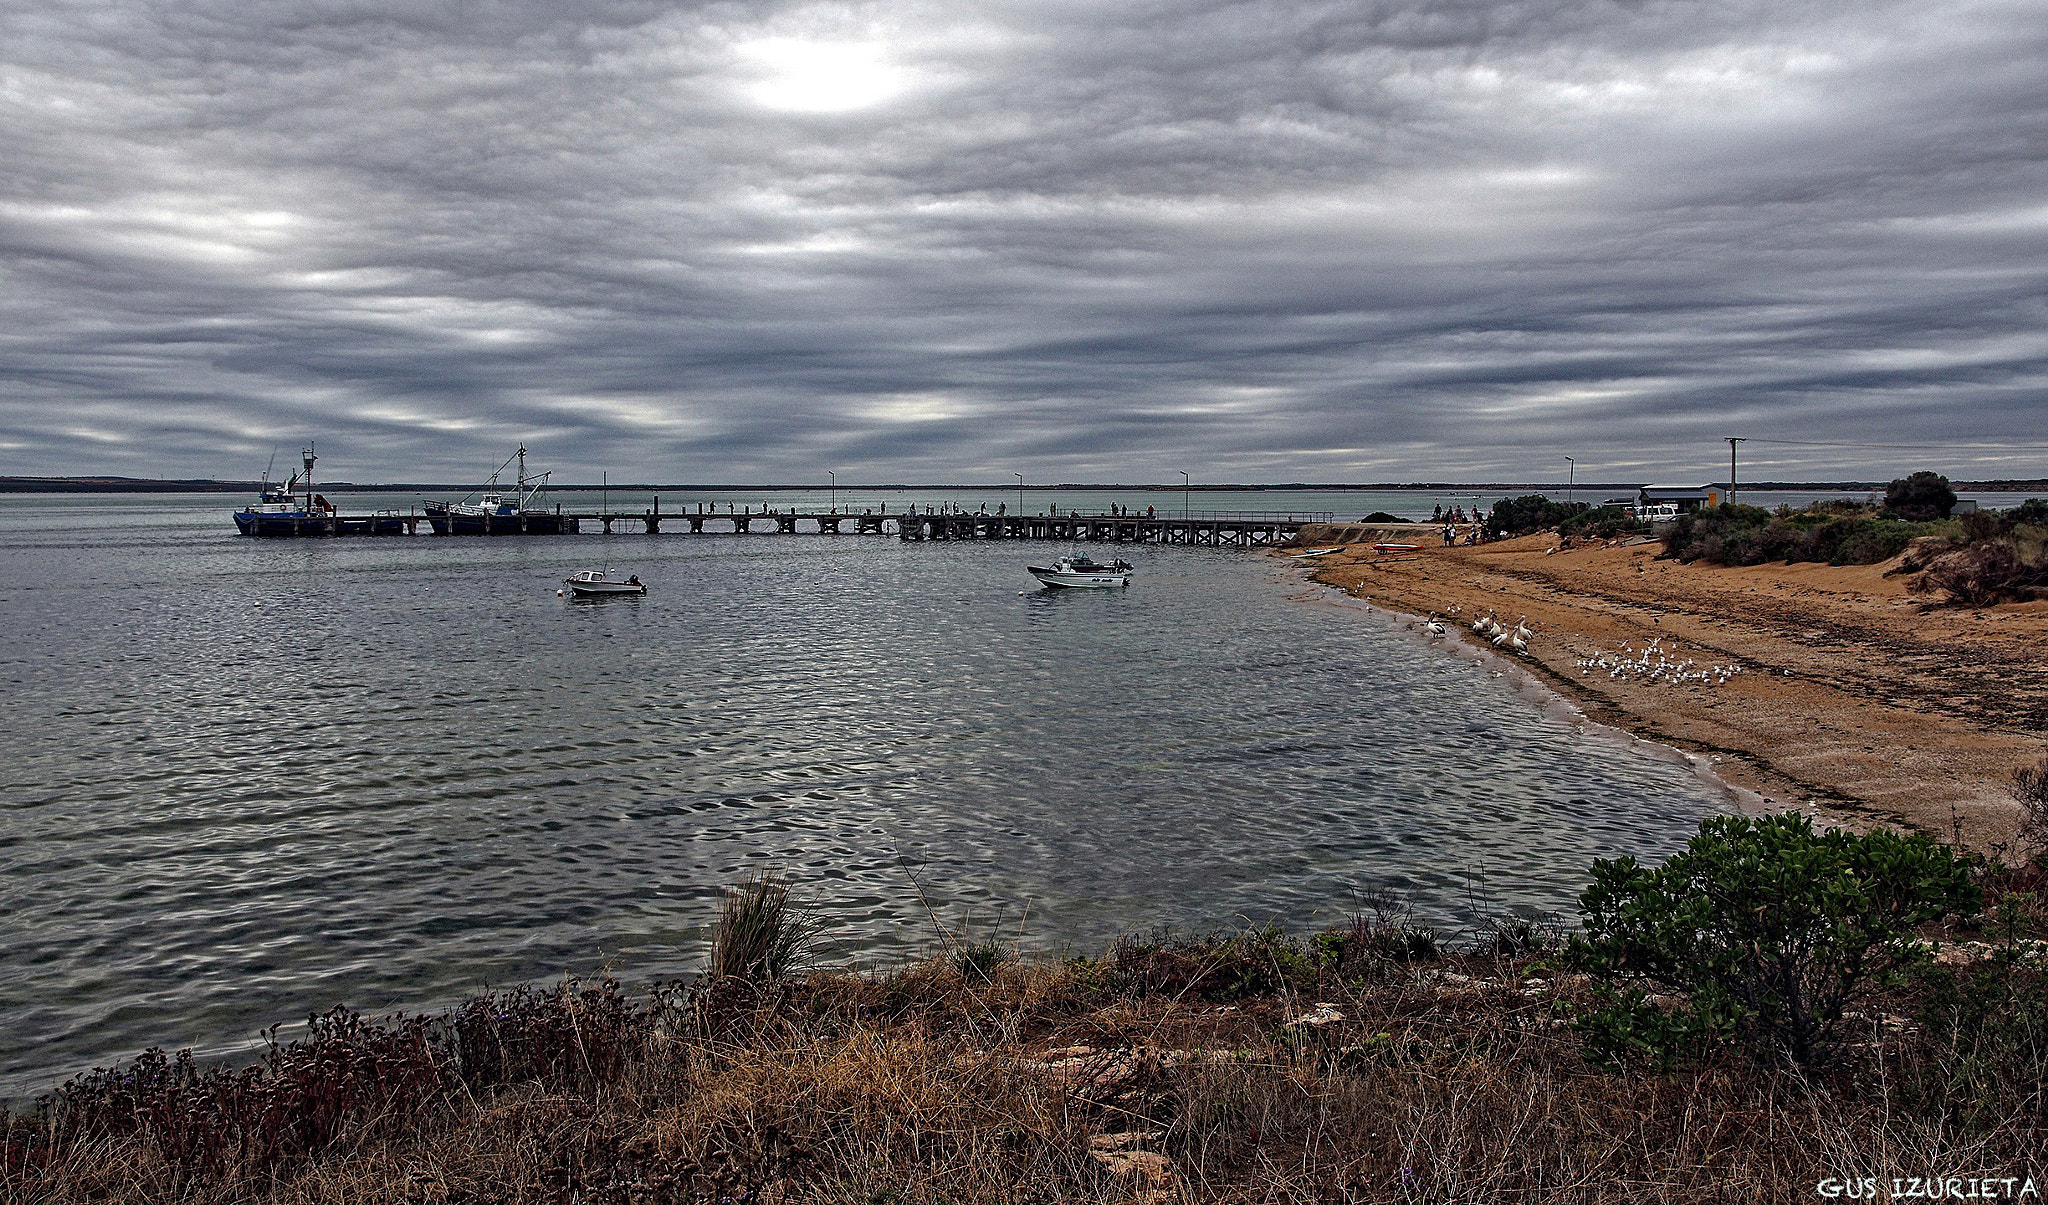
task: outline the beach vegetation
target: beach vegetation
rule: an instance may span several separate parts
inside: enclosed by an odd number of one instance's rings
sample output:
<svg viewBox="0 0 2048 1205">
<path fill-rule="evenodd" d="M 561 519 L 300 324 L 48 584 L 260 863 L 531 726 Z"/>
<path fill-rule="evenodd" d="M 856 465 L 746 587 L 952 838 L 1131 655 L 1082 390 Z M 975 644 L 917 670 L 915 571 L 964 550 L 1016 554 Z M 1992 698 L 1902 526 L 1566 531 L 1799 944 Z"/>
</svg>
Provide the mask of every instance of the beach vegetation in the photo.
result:
<svg viewBox="0 0 2048 1205">
<path fill-rule="evenodd" d="M 2020 767 L 2012 773 L 2009 784 L 2014 799 L 2019 805 L 2021 814 L 2015 835 L 2021 855 L 2031 862 L 2048 861 L 2048 755 L 2044 755 L 2037 763 Z"/>
<path fill-rule="evenodd" d="M 1629 508 L 1620 506 L 1602 506 L 1582 510 L 1560 521 L 1556 527 L 1560 536 L 1569 539 L 1610 539 L 1625 535 L 1643 534 L 1649 532 L 1649 525 L 1635 516 Z"/>
<path fill-rule="evenodd" d="M 773 869 L 765 869 L 726 889 L 712 941 L 707 973 L 713 978 L 730 978 L 753 983 L 779 980 L 806 968 L 818 929 L 817 918 L 793 898 L 790 887 Z"/>
<path fill-rule="evenodd" d="M 1754 565 L 1777 561 L 1856 565 L 1881 563 L 1905 552 L 1915 540 L 1949 533 L 1953 523 L 1909 522 L 1887 517 L 1873 507 L 1837 501 L 1796 510 L 1781 508 L 1777 511 L 1734 503 L 1679 516 L 1664 536 L 1666 555 L 1681 561 L 1731 566 Z"/>
<path fill-rule="evenodd" d="M 2007 892 L 1981 930 L 1963 929 L 1972 864 L 1911 838 L 1848 838 L 1791 823 L 1713 821 L 1665 868 L 1596 863 L 1586 929 L 1569 954 L 1553 948 L 1554 924 L 1484 926 L 1419 958 L 1405 901 L 1375 892 L 1335 929 L 1305 934 L 1260 921 L 1197 936 L 1129 936 L 1095 958 L 1004 956 L 970 969 L 955 950 L 881 970 L 791 970 L 777 978 L 711 974 L 634 988 L 603 978 L 493 992 L 437 1017 L 326 1014 L 246 1067 L 157 1052 L 83 1077 L 0 1120 L 0 1199 L 34 1205 L 113 1201 L 383 1205 L 419 1201 L 819 1203 L 1538 1200 L 1590 1205 L 1624 1195 L 1650 1204 L 1809 1198 L 1846 1151 L 1882 1168 L 2021 1168 L 2048 1146 L 2048 987 L 2037 941 L 2041 911 Z M 1796 1064 L 1743 997 L 1742 944 L 1814 969 L 1819 992 L 1860 967 L 1818 1059 Z M 1614 1007 L 1620 989 L 1641 1046 L 1678 1048 L 1704 1017 L 1739 1038 L 1665 1062 L 1614 1053 L 1587 1018 Z M 1930 964 L 1911 943 L 1975 934 L 1977 954 Z M 1665 983 L 1655 965 L 1694 967 Z M 1680 921 L 1646 915 L 1657 899 Z M 1683 933 L 1706 951 L 1675 949 Z"/>
<path fill-rule="evenodd" d="M 1884 510 L 1902 519 L 1921 522 L 1948 518 L 1958 499 L 1946 477 L 1932 471 L 1919 471 L 1889 483 L 1884 500 Z"/>
<path fill-rule="evenodd" d="M 2032 499 L 2017 508 L 1964 515 L 1950 527 L 1915 544 L 1900 565 L 1900 571 L 1917 574 L 1909 587 L 1918 593 L 1940 593 L 1949 602 L 1967 606 L 1986 606 L 2048 595 L 2048 500 Z"/>
<path fill-rule="evenodd" d="M 1363 518 L 1360 522 L 1375 524 L 1409 524 L 1414 521 L 1383 511 L 1375 511 Z"/>
<path fill-rule="evenodd" d="M 1628 857 L 1594 862 L 1592 883 L 1580 897 L 1585 924 L 1570 946 L 1571 962 L 1595 977 L 1597 1003 L 1578 1017 L 1596 1051 L 1610 1058 L 1647 1055 L 1665 1063 L 1737 1039 L 1768 1045 L 1801 1065 L 1819 1061 L 1831 1051 L 1848 1004 L 1923 956 L 1914 931 L 1933 921 L 1975 914 L 1980 896 L 1968 863 L 1931 839 L 1879 830 L 1858 836 L 1832 829 L 1818 833 L 1804 816 L 1788 813 L 1758 818 L 1727 816 L 1708 819 L 1684 850 L 1653 869 Z"/>
<path fill-rule="evenodd" d="M 1520 497 L 1500 500 L 1495 503 L 1485 523 L 1485 530 L 1490 538 L 1504 538 L 1528 534 L 1557 527 L 1561 523 L 1590 509 L 1589 504 L 1557 502 L 1541 494 L 1528 494 Z"/>
</svg>

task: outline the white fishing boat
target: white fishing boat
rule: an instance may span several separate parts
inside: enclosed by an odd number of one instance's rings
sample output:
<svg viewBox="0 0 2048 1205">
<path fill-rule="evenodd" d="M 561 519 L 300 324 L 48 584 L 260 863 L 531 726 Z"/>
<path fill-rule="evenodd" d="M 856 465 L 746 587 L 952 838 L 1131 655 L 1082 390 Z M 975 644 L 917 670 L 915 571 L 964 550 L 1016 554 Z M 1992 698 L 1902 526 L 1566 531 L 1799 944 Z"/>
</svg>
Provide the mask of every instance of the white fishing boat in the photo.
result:
<svg viewBox="0 0 2048 1205">
<path fill-rule="evenodd" d="M 565 586 L 570 592 L 580 596 L 592 596 L 630 594 L 646 594 L 646 585 L 635 575 L 622 575 L 610 569 L 602 571 L 587 570 L 576 573 L 565 579 Z"/>
<path fill-rule="evenodd" d="M 1127 586 L 1133 570 L 1131 565 L 1119 559 L 1106 563 L 1095 562 L 1086 557 L 1064 557 L 1050 567 L 1027 566 L 1029 572 L 1046 587 L 1099 588 Z"/>
<path fill-rule="evenodd" d="M 539 503 L 551 473 L 526 474 L 526 449 L 522 443 L 512 457 L 498 467 L 480 493 L 458 502 L 423 500 L 424 510 L 435 535 L 558 534 L 577 532 L 578 520 L 561 514 L 559 505 L 552 513 Z M 500 474 L 517 460 L 516 488 L 508 491 L 499 484 Z"/>
</svg>

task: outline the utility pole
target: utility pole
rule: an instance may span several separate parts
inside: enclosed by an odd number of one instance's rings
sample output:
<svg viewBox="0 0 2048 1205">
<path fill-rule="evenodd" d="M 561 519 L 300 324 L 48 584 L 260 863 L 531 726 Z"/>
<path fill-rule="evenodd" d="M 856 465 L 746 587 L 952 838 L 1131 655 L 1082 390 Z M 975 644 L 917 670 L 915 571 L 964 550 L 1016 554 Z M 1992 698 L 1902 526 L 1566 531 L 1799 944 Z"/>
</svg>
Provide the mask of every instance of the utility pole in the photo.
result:
<svg viewBox="0 0 2048 1205">
<path fill-rule="evenodd" d="M 1748 437 L 1730 437 L 1726 439 L 1730 446 L 1730 479 L 1728 495 L 1726 505 L 1734 505 L 1736 494 L 1736 461 L 1737 445 L 1741 442 L 1746 442 Z"/>
</svg>

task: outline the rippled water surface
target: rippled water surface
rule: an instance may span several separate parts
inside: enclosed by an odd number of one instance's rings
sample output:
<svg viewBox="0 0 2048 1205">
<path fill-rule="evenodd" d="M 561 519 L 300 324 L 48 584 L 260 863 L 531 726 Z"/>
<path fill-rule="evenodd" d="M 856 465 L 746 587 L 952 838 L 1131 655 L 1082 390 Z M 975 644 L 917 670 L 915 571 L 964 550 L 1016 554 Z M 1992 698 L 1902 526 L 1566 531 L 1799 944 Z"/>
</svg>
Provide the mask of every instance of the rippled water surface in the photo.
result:
<svg viewBox="0 0 2048 1205">
<path fill-rule="evenodd" d="M 635 978 L 692 970 L 719 886 L 760 863 L 785 867 L 824 909 L 841 955 L 891 956 L 932 938 L 908 880 L 914 872 L 947 918 L 1006 916 L 1036 946 L 1094 948 L 1122 930 L 1274 919 L 1299 928 L 1336 919 L 1362 889 L 1395 885 L 1437 922 L 1459 924 L 1473 894 L 1495 906 L 1565 910 L 1591 857 L 1669 852 L 1719 800 L 1690 770 L 1542 716 L 1482 667 L 1444 654 L 1380 615 L 1305 603 L 1287 568 L 1254 553 L 1127 548 L 1138 574 L 1127 592 L 1040 592 L 1022 570 L 1044 546 L 902 543 L 891 537 L 667 536 L 259 541 L 236 537 L 221 497 L 0 498 L 0 672 L 8 786 L 0 825 L 0 1097 L 157 1044 L 219 1048 L 339 1001 L 367 1010 L 439 1005 L 479 987 L 606 967 Z M 649 596 L 585 603 L 555 595 L 563 575 L 608 561 L 650 582 Z"/>
</svg>

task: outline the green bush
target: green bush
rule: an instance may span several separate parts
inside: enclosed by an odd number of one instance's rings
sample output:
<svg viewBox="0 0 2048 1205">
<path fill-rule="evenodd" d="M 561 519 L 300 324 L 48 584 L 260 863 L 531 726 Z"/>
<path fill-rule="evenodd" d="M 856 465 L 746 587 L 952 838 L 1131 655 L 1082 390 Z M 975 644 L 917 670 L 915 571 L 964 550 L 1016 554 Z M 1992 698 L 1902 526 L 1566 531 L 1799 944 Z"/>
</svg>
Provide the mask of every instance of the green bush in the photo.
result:
<svg viewBox="0 0 2048 1205">
<path fill-rule="evenodd" d="M 1909 521 L 1928 521 L 1950 517 L 1957 498 L 1946 477 L 1930 471 L 1920 471 L 1890 483 L 1885 496 L 1885 510 Z"/>
<path fill-rule="evenodd" d="M 1834 565 L 1876 564 L 1901 554 L 1915 539 L 1947 533 L 1954 525 L 1943 523 L 1911 523 L 1872 515 L 1865 507 L 1846 508 L 1839 504 L 1819 504 L 1797 512 L 1784 508 L 1775 513 L 1751 506 L 1726 505 L 1679 517 L 1665 537 L 1666 554 L 1683 562 L 1699 560 L 1721 565 L 1755 565 L 1773 561 L 1822 562 Z"/>
<path fill-rule="evenodd" d="M 1707 819 L 1685 849 L 1654 870 L 1626 857 L 1594 862 L 1592 883 L 1581 896 L 1583 930 L 1569 946 L 1568 958 L 1595 978 L 1597 1004 L 1580 1013 L 1579 1025 L 1600 1058 L 1649 1055 L 1666 1062 L 1729 1040 L 1746 1039 L 1773 1047 L 1801 1064 L 1823 1056 L 1847 1005 L 1871 985 L 1923 957 L 1912 936 L 1916 927 L 1953 913 L 1970 915 L 1980 904 L 1967 864 L 1929 838 L 1878 831 L 1858 837 L 1833 829 L 1818 834 L 1803 816 L 1783 814 L 1756 819 L 1729 816 Z M 1676 1002 L 1673 1008 L 1650 996 L 1653 990 Z"/>
<path fill-rule="evenodd" d="M 1585 503 L 1558 503 L 1538 493 L 1511 499 L 1503 499 L 1495 503 L 1485 525 L 1488 535 L 1496 538 L 1521 535 L 1554 527 L 1589 508 Z"/>
<path fill-rule="evenodd" d="M 1559 535 L 1567 538 L 1604 539 L 1622 535 L 1647 533 L 1648 524 L 1637 518 L 1629 509 L 1619 506 L 1603 506 L 1584 510 L 1561 521 L 1558 525 Z"/>
</svg>

